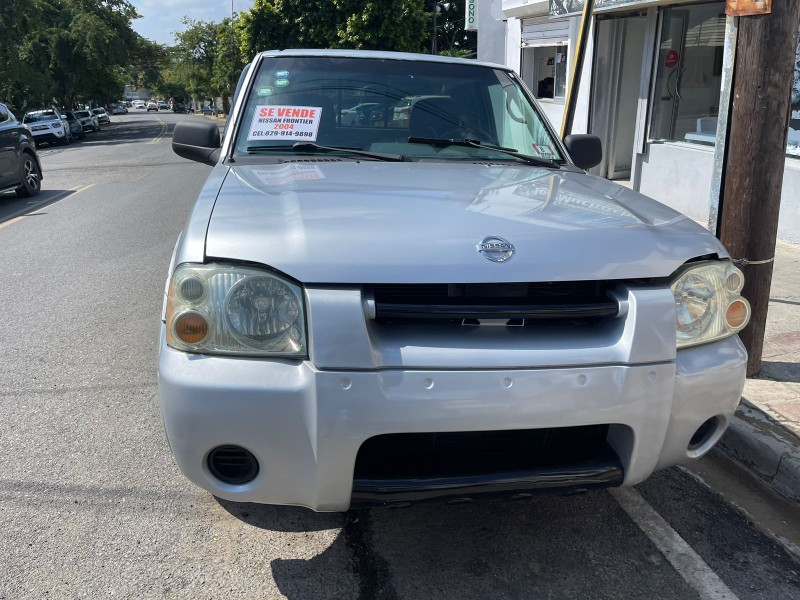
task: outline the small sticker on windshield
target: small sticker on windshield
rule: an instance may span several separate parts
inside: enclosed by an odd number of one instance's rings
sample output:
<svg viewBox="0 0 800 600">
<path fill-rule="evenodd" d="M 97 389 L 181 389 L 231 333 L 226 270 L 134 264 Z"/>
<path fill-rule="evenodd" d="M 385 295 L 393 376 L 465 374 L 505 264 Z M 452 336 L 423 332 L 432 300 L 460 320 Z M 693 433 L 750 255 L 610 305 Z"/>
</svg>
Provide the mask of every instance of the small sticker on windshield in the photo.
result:
<svg viewBox="0 0 800 600">
<path fill-rule="evenodd" d="M 279 79 L 284 79 L 289 77 L 289 71 L 283 70 L 275 72 L 275 77 Z"/>
<path fill-rule="evenodd" d="M 555 159 L 559 157 L 554 151 L 550 145 L 544 144 L 533 144 L 532 147 L 535 153 L 539 156 L 543 158 L 550 159 Z"/>
<path fill-rule="evenodd" d="M 316 141 L 322 112 L 322 107 L 306 106 L 274 105 L 258 105 L 255 109 L 247 140 L 281 140 Z"/>
<path fill-rule="evenodd" d="M 289 80 L 287 79 L 277 79 L 274 85 L 277 87 L 285 87 L 289 85 Z"/>
<path fill-rule="evenodd" d="M 273 91 L 274 90 L 270 87 L 263 87 L 258 90 L 258 95 L 263 96 L 267 96 L 272 95 Z"/>
</svg>

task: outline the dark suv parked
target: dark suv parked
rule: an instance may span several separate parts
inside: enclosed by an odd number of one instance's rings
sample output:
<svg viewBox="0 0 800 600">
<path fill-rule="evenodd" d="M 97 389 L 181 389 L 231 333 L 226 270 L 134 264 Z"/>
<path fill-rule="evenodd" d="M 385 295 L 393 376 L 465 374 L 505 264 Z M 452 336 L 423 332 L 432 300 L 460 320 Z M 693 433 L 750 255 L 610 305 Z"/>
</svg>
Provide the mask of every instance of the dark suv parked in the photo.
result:
<svg viewBox="0 0 800 600">
<path fill-rule="evenodd" d="M 73 138 L 81 140 L 85 138 L 85 134 L 82 121 L 76 117 L 75 113 L 71 111 L 64 111 L 62 114 L 62 118 L 66 118 L 66 119 L 69 124 L 70 128 Z"/>
<path fill-rule="evenodd" d="M 6 105 L 0 102 L 0 192 L 15 190 L 18 196 L 23 197 L 33 196 L 39 192 L 41 187 L 42 171 L 31 132 L 26 126 L 19 122 Z"/>
</svg>

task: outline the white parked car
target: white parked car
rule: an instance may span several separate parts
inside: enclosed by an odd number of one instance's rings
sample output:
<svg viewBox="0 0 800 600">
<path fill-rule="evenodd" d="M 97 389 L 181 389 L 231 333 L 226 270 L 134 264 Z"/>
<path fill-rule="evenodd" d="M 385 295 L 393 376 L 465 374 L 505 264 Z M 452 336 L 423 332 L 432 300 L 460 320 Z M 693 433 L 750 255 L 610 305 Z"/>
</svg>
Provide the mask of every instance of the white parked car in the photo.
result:
<svg viewBox="0 0 800 600">
<path fill-rule="evenodd" d="M 96 116 L 100 124 L 110 124 L 110 118 L 108 114 L 104 108 L 100 107 L 94 108 L 91 112 Z"/>
<path fill-rule="evenodd" d="M 176 246 L 165 291 L 159 354 L 159 396 L 169 446 L 186 477 L 216 496 L 235 501 L 307 506 L 320 512 L 431 501 L 458 502 L 484 497 L 522 498 L 546 491 L 562 494 L 639 483 L 659 469 L 698 458 L 713 448 L 730 422 L 744 385 L 747 355 L 736 333 L 748 324 L 751 309 L 741 294 L 744 278 L 720 242 L 692 220 L 644 196 L 586 172 L 602 158 L 599 138 L 576 134 L 559 139 L 514 71 L 502 66 L 437 56 L 355 51 L 289 50 L 258 54 L 241 80 L 223 141 L 217 123 L 199 119 L 177 123 L 171 144 L 179 155 L 213 166 Z M 382 118 L 344 128 L 336 107 L 340 98 L 357 90 L 364 97 L 418 98 L 402 128 Z"/>
<path fill-rule="evenodd" d="M 69 125 L 57 109 L 52 108 L 41 110 L 31 111 L 25 114 L 23 118 L 23 123 L 28 126 L 37 145 L 44 143 L 71 144 L 73 140 Z"/>
<path fill-rule="evenodd" d="M 97 116 L 88 110 L 73 110 L 75 116 L 82 124 L 84 131 L 90 130 L 94 132 L 100 131 L 100 125 Z"/>
<path fill-rule="evenodd" d="M 341 110 L 341 124 L 351 126 L 368 125 L 377 119 L 383 119 L 383 104 L 375 102 L 367 102 L 357 104 L 347 109 Z"/>
</svg>

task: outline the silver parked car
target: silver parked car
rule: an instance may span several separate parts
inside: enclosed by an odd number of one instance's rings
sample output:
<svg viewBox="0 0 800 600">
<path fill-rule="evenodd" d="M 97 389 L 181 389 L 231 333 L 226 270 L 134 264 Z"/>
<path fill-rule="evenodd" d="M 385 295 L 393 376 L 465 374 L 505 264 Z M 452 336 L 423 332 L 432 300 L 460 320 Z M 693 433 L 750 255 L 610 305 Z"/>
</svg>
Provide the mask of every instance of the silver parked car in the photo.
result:
<svg viewBox="0 0 800 600">
<path fill-rule="evenodd" d="M 481 497 L 524 497 L 545 491 L 565 494 L 592 488 L 638 484 L 657 470 L 702 456 L 718 441 L 731 420 L 745 381 L 746 352 L 736 333 L 749 323 L 750 307 L 741 294 L 743 277 L 720 242 L 692 220 L 644 196 L 584 171 L 601 161 L 600 141 L 595 136 L 571 135 L 560 141 L 516 73 L 502 66 L 450 58 L 393 53 L 309 50 L 261 53 L 240 80 L 223 142 L 217 124 L 198 120 L 182 121 L 174 129 L 173 148 L 179 155 L 214 166 L 176 245 L 165 292 L 159 360 L 159 400 L 170 447 L 183 474 L 216 496 L 235 501 L 299 505 L 322 511 L 434 501 L 458 502 Z M 342 119 L 343 97 L 381 98 L 383 118 L 357 122 Z"/>
<path fill-rule="evenodd" d="M 84 131 L 90 130 L 94 132 L 100 131 L 100 125 L 97 116 L 88 110 L 75 110 L 73 113 L 77 120 L 81 122 Z"/>
<path fill-rule="evenodd" d="M 92 114 L 96 116 L 99 123 L 102 124 L 110 124 L 110 118 L 108 114 L 104 108 L 99 107 L 91 110 Z"/>
</svg>

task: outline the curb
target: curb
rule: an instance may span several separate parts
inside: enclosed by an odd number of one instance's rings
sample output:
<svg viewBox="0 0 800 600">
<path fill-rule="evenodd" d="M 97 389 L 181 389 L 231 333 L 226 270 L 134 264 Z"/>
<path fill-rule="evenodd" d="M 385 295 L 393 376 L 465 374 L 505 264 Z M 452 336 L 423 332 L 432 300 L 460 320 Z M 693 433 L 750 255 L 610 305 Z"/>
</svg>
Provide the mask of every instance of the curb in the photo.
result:
<svg viewBox="0 0 800 600">
<path fill-rule="evenodd" d="M 728 429 L 717 445 L 717 449 L 737 462 L 781 495 L 794 502 L 800 504 L 800 439 L 781 425 L 768 415 L 746 401 L 742 400 Z"/>
</svg>

